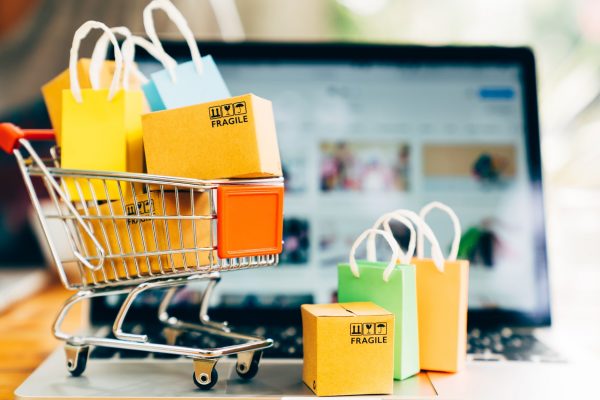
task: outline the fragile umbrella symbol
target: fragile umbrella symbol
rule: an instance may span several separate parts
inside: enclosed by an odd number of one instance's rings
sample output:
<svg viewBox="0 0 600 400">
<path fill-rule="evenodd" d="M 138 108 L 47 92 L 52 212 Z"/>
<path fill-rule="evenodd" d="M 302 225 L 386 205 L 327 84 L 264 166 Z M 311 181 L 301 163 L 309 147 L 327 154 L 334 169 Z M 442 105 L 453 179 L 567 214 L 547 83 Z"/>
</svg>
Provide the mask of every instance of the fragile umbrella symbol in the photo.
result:
<svg viewBox="0 0 600 400">
<path fill-rule="evenodd" d="M 378 333 L 382 333 L 386 327 L 386 325 L 382 323 L 378 323 L 380 324 L 377 324 L 377 327 Z"/>
</svg>

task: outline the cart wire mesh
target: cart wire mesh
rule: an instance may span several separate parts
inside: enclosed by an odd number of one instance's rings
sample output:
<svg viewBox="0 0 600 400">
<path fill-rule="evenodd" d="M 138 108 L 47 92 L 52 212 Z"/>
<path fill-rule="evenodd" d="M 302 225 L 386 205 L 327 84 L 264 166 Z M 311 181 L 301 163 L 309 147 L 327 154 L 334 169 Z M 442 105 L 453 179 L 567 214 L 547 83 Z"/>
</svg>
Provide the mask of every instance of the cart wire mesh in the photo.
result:
<svg viewBox="0 0 600 400">
<path fill-rule="evenodd" d="M 277 265 L 279 255 L 265 255 L 222 259 L 217 256 L 217 225 L 218 211 L 216 207 L 217 189 L 220 185 L 283 185 L 282 178 L 225 180 L 206 181 L 141 174 L 63 169 L 59 167 L 60 151 L 55 148 L 51 151 L 52 158 L 41 159 L 27 140 L 21 140 L 21 149 L 14 151 L 45 232 L 49 246 L 63 283 L 68 289 L 99 288 L 122 285 L 136 285 L 145 280 Z M 62 249 L 67 242 L 69 249 Z"/>
</svg>

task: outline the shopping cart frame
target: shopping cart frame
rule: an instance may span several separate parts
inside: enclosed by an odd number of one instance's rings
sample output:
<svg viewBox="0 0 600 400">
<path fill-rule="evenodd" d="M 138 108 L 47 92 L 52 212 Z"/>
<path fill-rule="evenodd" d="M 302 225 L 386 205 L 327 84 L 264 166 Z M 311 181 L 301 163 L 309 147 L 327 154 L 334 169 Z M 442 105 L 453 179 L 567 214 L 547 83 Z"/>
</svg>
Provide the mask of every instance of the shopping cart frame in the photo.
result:
<svg viewBox="0 0 600 400">
<path fill-rule="evenodd" d="M 60 169 L 59 152 L 53 147 L 51 159 L 41 159 L 29 141 L 36 140 L 55 140 L 52 130 L 24 130 L 6 122 L 0 125 L 0 148 L 15 156 L 61 281 L 67 289 L 77 291 L 64 304 L 57 316 L 53 328 L 54 336 L 65 342 L 67 370 L 74 376 L 80 376 L 85 370 L 91 346 L 101 346 L 121 349 L 173 354 L 191 358 L 194 366 L 193 380 L 200 389 L 211 389 L 218 380 L 216 365 L 221 356 L 237 355 L 236 371 L 241 378 L 250 379 L 257 373 L 262 351 L 272 346 L 273 340 L 234 332 L 226 322 L 213 322 L 208 315 L 208 307 L 211 295 L 223 271 L 272 266 L 278 263 L 278 254 L 268 254 L 230 259 L 219 259 L 216 253 L 216 229 L 215 190 L 220 185 L 260 185 L 283 186 L 283 178 L 232 180 L 200 180 L 131 173 Z M 104 241 L 96 236 L 92 224 L 103 219 L 112 221 L 117 233 L 117 221 L 126 218 L 135 222 L 151 221 L 154 238 L 158 246 L 156 225 L 162 220 L 169 239 L 168 223 L 178 223 L 181 249 L 171 250 L 172 243 L 168 241 L 169 249 L 148 250 L 140 227 L 144 252 L 125 252 L 119 240 L 119 252 L 113 255 L 105 228 L 101 225 Z M 68 333 L 62 329 L 63 321 L 73 306 L 85 300 L 112 295 L 126 295 L 112 326 L 113 338 Z M 157 289 L 166 290 L 158 309 L 157 319 L 164 325 L 165 344 L 152 342 L 147 335 L 123 331 L 123 325 L 134 301 L 144 291 Z M 113 214 L 113 206 L 109 206 L 111 215 L 89 214 L 86 203 L 92 202 L 99 211 L 99 201 L 93 190 L 92 180 L 102 180 L 106 193 L 106 204 L 110 203 L 106 181 L 115 181 L 125 210 L 121 186 L 124 181 L 131 186 L 136 214 L 119 215 Z M 169 305 L 178 290 L 194 282 L 207 282 L 199 304 L 199 320 L 195 322 L 182 321 L 168 313 Z M 134 185 L 145 185 L 146 194 L 150 199 L 150 185 L 160 187 L 163 205 L 165 201 L 165 186 L 175 189 L 177 216 L 142 215 Z M 53 218 L 63 222 L 74 258 L 67 261 L 78 265 L 81 279 L 75 284 L 65 270 L 65 261 L 56 247 L 47 222 Z M 243 342 L 222 347 L 209 349 L 177 345 L 177 338 L 184 332 L 197 332 Z M 42 179 L 55 207 L 56 214 L 49 215 L 44 211 L 32 178 Z M 79 199 L 73 200 L 65 183 L 66 179 L 87 180 L 93 197 L 86 200 L 78 183 Z M 209 215 L 196 216 L 194 212 L 194 193 L 208 193 Z M 196 222 L 209 221 L 210 246 L 199 246 L 196 237 Z M 194 225 L 193 248 L 185 248 L 181 237 L 182 220 Z M 189 216 L 180 214 L 179 190 L 190 192 L 193 213 Z M 114 259 L 121 257 L 126 277 L 118 277 Z M 181 254 L 185 269 L 174 268 L 173 254 Z M 190 251 L 195 253 L 198 266 L 187 266 L 187 258 Z M 137 259 L 145 257 L 149 269 L 141 274 Z M 132 278 L 126 268 L 132 259 L 138 272 Z M 83 236 L 95 246 L 96 254 L 88 253 Z M 105 266 L 109 261 L 115 273 L 113 279 L 108 279 Z M 170 257 L 171 271 L 163 269 L 162 258 Z M 150 269 L 150 259 L 158 259 L 160 271 Z M 199 252 L 207 252 L 207 265 L 200 265 Z M 102 271 L 104 279 L 96 280 L 95 271 Z M 75 208 L 78 200 L 84 209 Z M 93 281 L 89 282 L 86 276 L 91 275 Z M 128 225 L 129 241 L 132 234 Z"/>
</svg>

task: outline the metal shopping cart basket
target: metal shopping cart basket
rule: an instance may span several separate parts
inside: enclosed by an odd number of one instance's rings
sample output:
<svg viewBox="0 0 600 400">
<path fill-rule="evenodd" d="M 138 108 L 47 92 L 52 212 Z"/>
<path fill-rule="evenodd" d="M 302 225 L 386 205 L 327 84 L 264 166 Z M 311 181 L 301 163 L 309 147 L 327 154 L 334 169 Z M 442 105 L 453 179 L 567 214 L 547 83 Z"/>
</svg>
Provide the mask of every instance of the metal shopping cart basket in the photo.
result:
<svg viewBox="0 0 600 400">
<path fill-rule="evenodd" d="M 222 230 L 235 225 L 235 220 L 223 225 L 227 205 L 221 202 L 221 191 L 251 188 L 258 194 L 273 189 L 283 197 L 283 178 L 206 181 L 140 174 L 60 169 L 58 148 L 51 150 L 53 158 L 41 159 L 29 142 L 35 140 L 54 140 L 52 130 L 23 130 L 11 124 L 3 123 L 0 127 L 0 148 L 16 157 L 35 210 L 38 215 L 61 280 L 65 287 L 77 292 L 64 303 L 53 326 L 54 335 L 65 342 L 67 370 L 76 377 L 84 372 L 91 346 L 105 346 L 114 348 L 181 355 L 193 359 L 193 380 L 199 388 L 209 389 L 216 384 L 218 377 L 215 366 L 220 357 L 237 354 L 236 370 L 240 377 L 250 379 L 256 374 L 262 351 L 272 345 L 272 340 L 233 332 L 227 324 L 211 321 L 207 313 L 210 296 L 223 271 L 272 266 L 278 264 L 278 254 L 281 250 L 281 227 L 278 236 L 279 244 L 251 254 L 239 252 L 240 256 L 220 258 L 218 238 L 222 238 Z M 85 299 L 126 294 L 112 328 L 114 338 L 69 334 L 61 329 L 62 322 L 73 305 Z M 143 292 L 151 289 L 167 289 L 158 309 L 158 319 L 163 323 L 166 340 L 154 343 L 147 335 L 123 331 L 123 324 L 134 300 Z M 168 313 L 169 304 L 178 290 L 195 280 L 208 282 L 200 303 L 199 320 L 194 322 L 181 321 Z M 189 331 L 220 336 L 231 340 L 232 344 L 218 348 L 201 348 L 176 345 L 176 338 L 180 333 Z M 281 210 L 281 206 L 274 208 L 269 223 L 281 224 Z M 67 256 L 58 247 L 61 240 L 68 242 L 70 249 Z M 64 226 L 57 231 L 56 224 Z"/>
</svg>

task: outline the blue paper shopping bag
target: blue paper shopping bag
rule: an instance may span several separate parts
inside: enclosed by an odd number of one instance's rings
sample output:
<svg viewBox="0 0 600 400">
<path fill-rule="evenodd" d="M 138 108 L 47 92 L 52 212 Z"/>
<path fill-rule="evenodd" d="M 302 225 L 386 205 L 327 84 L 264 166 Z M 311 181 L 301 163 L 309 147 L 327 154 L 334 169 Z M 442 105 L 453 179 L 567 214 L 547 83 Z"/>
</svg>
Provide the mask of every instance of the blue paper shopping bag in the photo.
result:
<svg viewBox="0 0 600 400">
<path fill-rule="evenodd" d="M 152 111 L 177 108 L 200 103 L 204 103 L 231 97 L 230 93 L 212 57 L 208 55 L 201 57 L 193 34 L 184 17 L 169 0 L 153 0 L 144 10 L 143 15 L 146 34 L 157 48 L 164 50 L 156 32 L 152 12 L 156 10 L 163 10 L 175 24 L 184 37 L 190 49 L 192 60 L 155 72 L 150 75 L 150 81 L 142 87 Z"/>
</svg>

